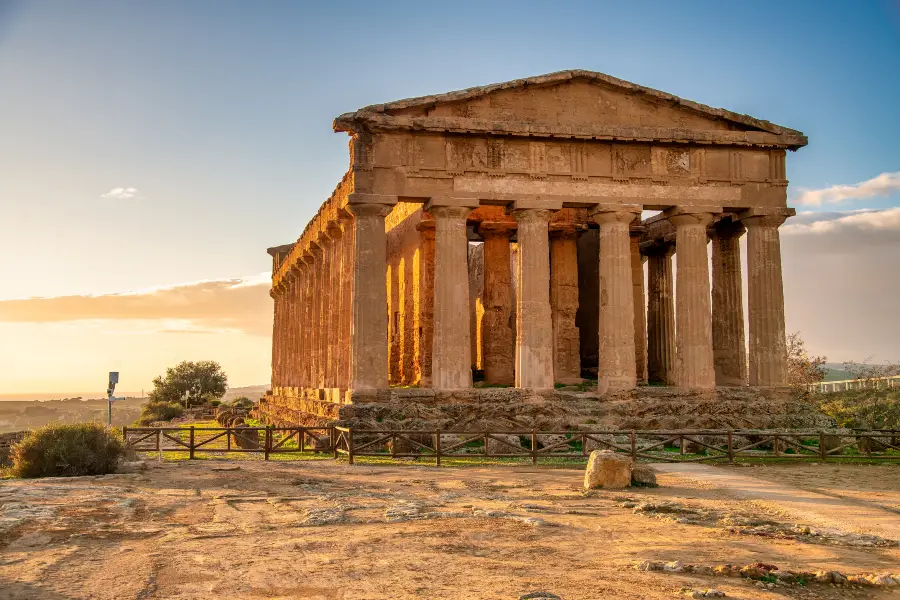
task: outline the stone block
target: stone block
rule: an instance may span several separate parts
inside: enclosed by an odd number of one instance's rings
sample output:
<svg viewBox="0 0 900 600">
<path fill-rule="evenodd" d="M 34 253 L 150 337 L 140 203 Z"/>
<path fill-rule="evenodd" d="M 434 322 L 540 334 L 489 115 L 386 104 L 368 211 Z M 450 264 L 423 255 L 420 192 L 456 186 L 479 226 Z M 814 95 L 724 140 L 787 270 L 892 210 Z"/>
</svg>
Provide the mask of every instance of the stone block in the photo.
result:
<svg viewBox="0 0 900 600">
<path fill-rule="evenodd" d="M 601 488 L 606 489 L 620 489 L 628 487 L 631 483 L 632 463 L 630 457 L 610 451 L 598 450 L 592 452 L 589 458 L 585 474 L 584 485 L 585 489 Z"/>
<path fill-rule="evenodd" d="M 656 473 L 652 468 L 646 465 L 638 464 L 633 466 L 631 473 L 631 485 L 639 487 L 657 487 Z"/>
</svg>

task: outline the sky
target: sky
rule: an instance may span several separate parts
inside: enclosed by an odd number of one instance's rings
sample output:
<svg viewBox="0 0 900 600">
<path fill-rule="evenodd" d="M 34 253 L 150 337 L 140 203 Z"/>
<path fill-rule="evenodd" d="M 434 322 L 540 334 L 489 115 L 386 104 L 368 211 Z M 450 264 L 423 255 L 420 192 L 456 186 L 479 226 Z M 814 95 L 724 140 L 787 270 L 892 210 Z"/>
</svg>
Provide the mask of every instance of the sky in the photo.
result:
<svg viewBox="0 0 900 600">
<path fill-rule="evenodd" d="M 333 117 L 366 105 L 574 68 L 598 71 L 714 106 L 748 114 L 805 132 L 810 146 L 788 156 L 789 199 L 799 215 L 782 228 L 787 329 L 800 330 L 810 351 L 833 360 L 900 360 L 900 321 L 897 317 L 900 251 L 900 2 L 563 2 L 345 2 L 118 0 L 0 0 L 0 357 L 0 394 L 103 390 L 108 370 L 121 371 L 120 389 L 149 389 L 151 379 L 177 360 L 220 360 L 235 387 L 269 381 L 271 318 L 266 247 L 293 242 L 347 169 L 347 136 L 331 131 Z"/>
</svg>

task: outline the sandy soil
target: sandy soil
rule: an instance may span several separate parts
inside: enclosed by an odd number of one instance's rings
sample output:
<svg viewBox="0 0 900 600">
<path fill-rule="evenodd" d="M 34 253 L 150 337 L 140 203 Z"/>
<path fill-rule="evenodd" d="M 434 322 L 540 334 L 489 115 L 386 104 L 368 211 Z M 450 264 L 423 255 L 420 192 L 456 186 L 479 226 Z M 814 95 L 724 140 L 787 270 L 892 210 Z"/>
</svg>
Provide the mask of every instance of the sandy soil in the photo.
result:
<svg viewBox="0 0 900 600">
<path fill-rule="evenodd" d="M 0 482 L 0 598 L 82 599 L 211 598 L 359 599 L 410 598 L 448 599 L 517 598 L 532 591 L 549 591 L 566 600 L 605 598 L 664 599 L 683 597 L 686 590 L 716 588 L 733 598 L 900 598 L 898 590 L 813 584 L 762 589 L 743 579 L 637 571 L 635 564 L 646 559 L 711 565 L 761 562 L 798 570 L 834 569 L 846 573 L 900 571 L 900 548 L 888 538 L 850 527 L 816 533 L 819 504 L 806 513 L 779 509 L 779 500 L 744 496 L 734 489 L 743 476 L 775 485 L 786 498 L 790 490 L 806 490 L 835 500 L 826 506 L 831 516 L 863 507 L 895 515 L 900 497 L 900 466 L 819 466 L 715 467 L 725 480 L 701 473 L 661 472 L 659 488 L 581 493 L 582 470 L 523 467 L 440 468 L 421 466 L 351 466 L 330 461 L 270 462 L 195 461 L 155 465 L 143 473 L 87 478 Z"/>
</svg>

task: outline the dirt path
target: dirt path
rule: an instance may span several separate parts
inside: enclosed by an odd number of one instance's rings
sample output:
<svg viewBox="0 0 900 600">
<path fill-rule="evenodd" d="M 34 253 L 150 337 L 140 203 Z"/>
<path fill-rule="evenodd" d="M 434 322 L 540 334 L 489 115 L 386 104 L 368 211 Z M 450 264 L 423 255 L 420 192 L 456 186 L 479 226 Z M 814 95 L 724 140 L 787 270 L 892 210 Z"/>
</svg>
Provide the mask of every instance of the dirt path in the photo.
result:
<svg viewBox="0 0 900 600">
<path fill-rule="evenodd" d="M 729 492 L 742 499 L 761 502 L 777 510 L 782 511 L 801 521 L 830 529 L 846 535 L 854 534 L 873 535 L 887 540 L 900 541 L 900 514 L 868 500 L 837 497 L 774 482 L 747 475 L 735 470 L 694 463 L 682 464 L 666 463 L 653 465 L 660 472 L 687 478 Z M 900 478 L 900 468 L 896 474 Z"/>
<path fill-rule="evenodd" d="M 835 587 L 826 585 L 759 587 L 752 581 L 736 578 L 638 571 L 635 565 L 645 560 L 715 565 L 762 562 L 793 570 L 836 570 L 846 573 L 897 571 L 900 549 L 894 545 L 857 544 L 858 540 L 802 533 L 806 514 L 795 515 L 734 493 L 734 479 L 662 472 L 659 488 L 582 492 L 583 470 L 523 467 L 439 468 L 418 465 L 378 467 L 328 461 L 228 463 L 222 460 L 156 464 L 139 474 L 35 481 L 0 481 L 0 599 L 98 600 L 235 598 L 256 599 L 378 600 L 407 598 L 440 599 L 514 599 L 534 591 L 551 591 L 565 600 L 609 598 L 668 600 L 685 596 L 687 590 L 717 588 L 735 599 L 798 598 L 900 598 L 889 589 Z M 791 474 L 799 484 L 806 480 L 800 472 Z"/>
</svg>

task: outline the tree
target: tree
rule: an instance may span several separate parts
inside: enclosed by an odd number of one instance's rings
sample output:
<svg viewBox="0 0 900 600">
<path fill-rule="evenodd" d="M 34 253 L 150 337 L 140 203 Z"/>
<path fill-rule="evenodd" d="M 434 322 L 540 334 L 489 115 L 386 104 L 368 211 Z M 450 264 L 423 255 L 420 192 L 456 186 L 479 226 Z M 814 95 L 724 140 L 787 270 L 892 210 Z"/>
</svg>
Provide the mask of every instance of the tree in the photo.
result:
<svg viewBox="0 0 900 600">
<path fill-rule="evenodd" d="M 798 332 L 790 333 L 787 337 L 787 381 L 789 385 L 805 392 L 809 385 L 824 380 L 825 372 L 823 366 L 828 359 L 823 356 L 810 357 L 805 348 L 805 343 Z"/>
<path fill-rule="evenodd" d="M 201 361 L 195 362 L 185 361 L 173 367 L 167 368 L 165 376 L 156 377 L 153 381 L 153 388 L 149 394 L 150 403 L 169 403 L 182 404 L 185 408 L 204 404 L 214 399 L 219 399 L 225 394 L 227 387 L 227 377 L 218 363 L 214 361 Z"/>
</svg>

